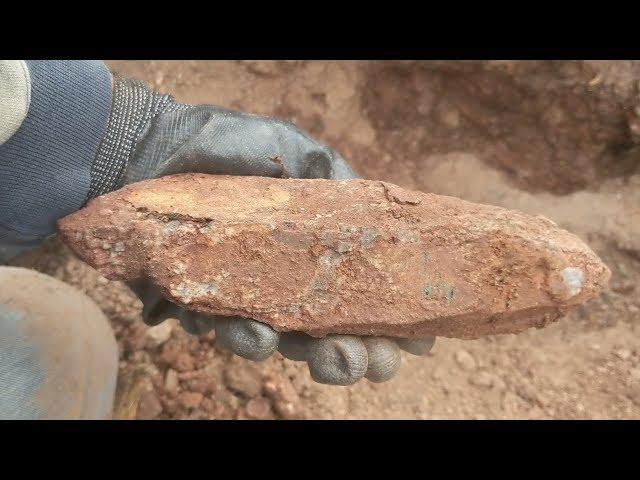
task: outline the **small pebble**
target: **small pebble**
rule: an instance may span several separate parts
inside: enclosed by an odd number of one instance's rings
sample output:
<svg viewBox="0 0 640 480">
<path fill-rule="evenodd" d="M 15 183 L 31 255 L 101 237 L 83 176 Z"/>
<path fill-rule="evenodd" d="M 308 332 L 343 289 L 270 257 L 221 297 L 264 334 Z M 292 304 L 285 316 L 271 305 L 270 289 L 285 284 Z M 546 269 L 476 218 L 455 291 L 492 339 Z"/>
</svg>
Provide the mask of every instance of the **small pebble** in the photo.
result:
<svg viewBox="0 0 640 480">
<path fill-rule="evenodd" d="M 165 387 L 167 391 L 172 392 L 177 392 L 179 385 L 179 380 L 178 375 L 176 371 L 172 369 L 168 369 L 165 376 Z"/>
<path fill-rule="evenodd" d="M 166 342 L 171 337 L 171 333 L 176 323 L 173 319 L 171 319 L 164 322 L 149 328 L 147 330 L 145 333 L 148 345 L 153 348 L 158 347 Z"/>
<path fill-rule="evenodd" d="M 495 376 L 485 371 L 480 371 L 470 377 L 469 381 L 472 385 L 484 388 L 490 388 L 494 386 L 495 380 Z"/>
<path fill-rule="evenodd" d="M 268 419 L 272 417 L 271 407 L 269 401 L 262 397 L 252 398 L 246 405 L 246 413 L 249 418 L 256 419 Z"/>
<path fill-rule="evenodd" d="M 137 408 L 136 417 L 139 419 L 144 419 L 148 420 L 156 418 L 162 413 L 163 409 L 159 399 L 154 392 L 145 392 L 141 397 Z"/>
<path fill-rule="evenodd" d="M 246 397 L 255 397 L 262 391 L 262 374 L 259 369 L 252 365 L 238 365 L 236 364 L 226 369 L 224 373 L 224 380 L 228 387 L 233 391 L 240 393 Z"/>
<path fill-rule="evenodd" d="M 474 358 L 468 351 L 464 350 L 458 350 L 455 355 L 455 359 L 459 366 L 463 369 L 468 371 L 472 371 L 476 369 L 477 364 Z"/>
<path fill-rule="evenodd" d="M 189 409 L 193 409 L 199 407 L 203 399 L 203 394 L 196 392 L 182 392 L 178 397 L 178 402 L 185 408 Z"/>
<path fill-rule="evenodd" d="M 632 356 L 632 352 L 630 350 L 626 349 L 619 349 L 614 352 L 617 357 L 623 360 L 627 360 L 628 359 Z"/>
<path fill-rule="evenodd" d="M 185 372 L 190 371 L 194 369 L 194 362 L 193 358 L 190 354 L 182 352 L 178 355 L 174 366 L 178 371 Z"/>
</svg>

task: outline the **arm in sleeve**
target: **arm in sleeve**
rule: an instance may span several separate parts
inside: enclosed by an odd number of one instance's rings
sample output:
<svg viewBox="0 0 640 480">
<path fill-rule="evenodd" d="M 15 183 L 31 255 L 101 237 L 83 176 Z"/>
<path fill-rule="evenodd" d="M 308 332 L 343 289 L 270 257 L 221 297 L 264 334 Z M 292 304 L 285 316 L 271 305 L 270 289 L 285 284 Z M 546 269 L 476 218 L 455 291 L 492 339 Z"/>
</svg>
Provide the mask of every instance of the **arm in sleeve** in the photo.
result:
<svg viewBox="0 0 640 480">
<path fill-rule="evenodd" d="M 54 233 L 56 220 L 80 208 L 87 201 L 91 180 L 92 163 L 106 129 L 110 113 L 112 96 L 111 75 L 102 61 L 43 61 L 29 60 L 24 62 L 8 61 L 0 62 L 0 154 L 0 261 L 37 245 L 45 238 Z"/>
<path fill-rule="evenodd" d="M 26 116 L 28 111 L 30 100 L 31 85 L 29 72 L 25 62 L 20 60 L 0 60 L 0 145 L 4 144 L 18 129 Z"/>
</svg>

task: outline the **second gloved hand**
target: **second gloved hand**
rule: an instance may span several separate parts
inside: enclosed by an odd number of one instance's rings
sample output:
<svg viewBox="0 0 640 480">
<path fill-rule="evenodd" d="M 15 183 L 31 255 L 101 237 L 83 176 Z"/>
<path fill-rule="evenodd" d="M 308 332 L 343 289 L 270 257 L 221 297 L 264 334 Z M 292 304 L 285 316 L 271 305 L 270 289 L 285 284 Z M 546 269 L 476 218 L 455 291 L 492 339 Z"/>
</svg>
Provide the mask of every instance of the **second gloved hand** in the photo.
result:
<svg viewBox="0 0 640 480">
<path fill-rule="evenodd" d="M 277 177 L 346 179 L 359 177 L 335 151 L 315 141 L 289 122 L 211 106 L 194 106 L 177 103 L 169 96 L 150 91 L 141 82 L 114 76 L 113 108 L 106 135 L 100 146 L 93 165 L 91 180 L 91 197 L 103 194 L 127 184 L 164 175 L 189 172 Z M 166 300 L 153 286 L 142 281 L 130 285 L 144 303 L 143 316 L 148 324 L 156 324 L 167 318 L 178 318 L 185 330 L 196 335 L 215 329 L 217 341 L 223 347 L 250 360 L 263 360 L 278 350 L 288 359 L 308 362 L 311 377 L 322 384 L 349 385 L 364 377 L 376 383 L 392 378 L 400 366 L 400 348 L 417 355 L 427 353 L 435 341 L 434 337 L 413 341 L 375 337 L 362 337 L 347 335 L 332 335 L 319 339 L 300 333 L 278 333 L 269 326 L 250 319 L 235 317 L 208 317 L 180 308 Z"/>
<path fill-rule="evenodd" d="M 215 330 L 217 344 L 244 358 L 256 361 L 264 360 L 277 351 L 290 360 L 307 362 L 311 376 L 316 382 L 335 385 L 350 385 L 363 378 L 376 382 L 383 382 L 392 378 L 401 366 L 400 348 L 415 355 L 424 355 L 429 352 L 435 341 L 434 337 L 412 340 L 370 336 L 362 337 L 350 335 L 331 335 L 321 338 L 315 338 L 300 332 L 278 333 L 268 325 L 253 320 L 240 317 L 208 316 L 183 309 L 163 298 L 157 289 L 144 280 L 129 284 L 143 302 L 143 320 L 150 325 L 156 325 L 170 318 L 177 318 L 188 333 L 199 335 Z"/>
</svg>

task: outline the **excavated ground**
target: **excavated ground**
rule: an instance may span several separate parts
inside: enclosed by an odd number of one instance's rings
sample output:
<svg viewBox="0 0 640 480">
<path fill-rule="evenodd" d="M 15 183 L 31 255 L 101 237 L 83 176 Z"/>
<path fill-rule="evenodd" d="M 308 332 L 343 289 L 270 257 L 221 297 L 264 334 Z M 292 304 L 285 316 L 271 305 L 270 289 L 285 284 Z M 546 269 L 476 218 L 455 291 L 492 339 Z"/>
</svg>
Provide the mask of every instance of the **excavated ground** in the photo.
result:
<svg viewBox="0 0 640 480">
<path fill-rule="evenodd" d="M 189 103 L 208 103 L 290 119 L 343 154 L 363 177 L 390 181 L 408 188 L 444 194 L 544 215 L 586 240 L 612 270 L 611 283 L 602 295 L 558 323 L 541 330 L 469 341 L 440 339 L 427 358 L 403 356 L 404 364 L 396 379 L 384 384 L 360 383 L 349 388 L 313 384 L 304 365 L 285 360 L 278 354 L 261 363 L 251 363 L 213 347 L 213 334 L 191 337 L 170 321 L 151 330 L 140 321 L 140 304 L 122 283 L 108 281 L 74 257 L 59 241 L 53 240 L 13 263 L 38 269 L 78 287 L 95 300 L 111 320 L 121 349 L 120 381 L 115 416 L 119 418 L 640 418 L 640 181 L 639 62 L 370 62 L 162 61 L 134 62 L 112 61 L 109 67 L 146 81 L 149 85 Z"/>
</svg>

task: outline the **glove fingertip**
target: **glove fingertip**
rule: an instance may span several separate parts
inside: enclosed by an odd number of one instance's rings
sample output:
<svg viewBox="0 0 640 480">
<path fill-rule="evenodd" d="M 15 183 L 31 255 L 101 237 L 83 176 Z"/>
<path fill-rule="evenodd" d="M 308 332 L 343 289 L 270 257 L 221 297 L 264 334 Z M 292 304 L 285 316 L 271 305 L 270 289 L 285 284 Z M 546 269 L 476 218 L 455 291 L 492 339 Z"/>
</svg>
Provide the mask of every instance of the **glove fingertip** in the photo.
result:
<svg viewBox="0 0 640 480">
<path fill-rule="evenodd" d="M 417 356 L 421 356 L 425 355 L 430 352 L 436 340 L 436 337 L 425 337 L 418 339 L 412 339 L 396 338 L 395 340 L 400 348 L 405 351 L 409 353 Z"/>
</svg>

